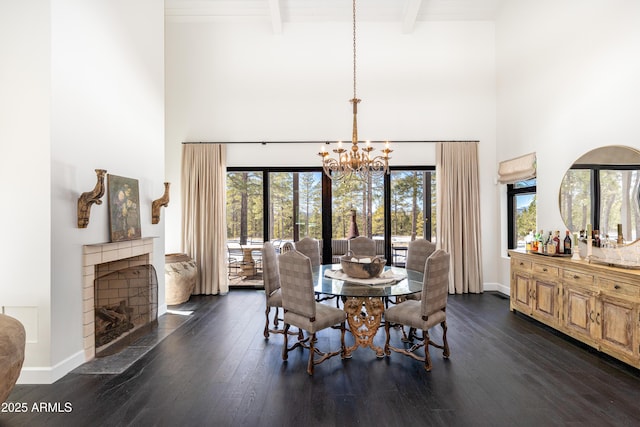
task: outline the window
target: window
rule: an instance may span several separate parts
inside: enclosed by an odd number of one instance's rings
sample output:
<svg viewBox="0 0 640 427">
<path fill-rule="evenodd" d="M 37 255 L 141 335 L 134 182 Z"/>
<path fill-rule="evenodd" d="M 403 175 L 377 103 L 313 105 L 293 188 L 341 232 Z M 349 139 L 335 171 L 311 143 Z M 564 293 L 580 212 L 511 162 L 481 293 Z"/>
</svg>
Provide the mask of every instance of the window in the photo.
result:
<svg viewBox="0 0 640 427">
<path fill-rule="evenodd" d="M 227 179 L 226 205 L 227 209 L 227 239 L 242 244 L 261 242 L 264 236 L 263 229 L 263 173 L 260 171 L 241 171 L 237 172 L 227 172 Z"/>
<path fill-rule="evenodd" d="M 307 236 L 317 239 L 322 239 L 322 201 L 321 172 L 269 172 L 269 235 L 271 239 L 295 241 Z"/>
<path fill-rule="evenodd" d="M 433 167 L 422 167 L 407 169 L 393 168 L 390 175 L 372 177 L 367 183 L 358 180 L 340 181 L 330 181 L 319 168 L 254 168 L 229 167 L 227 173 L 227 239 L 243 244 L 267 241 L 296 241 L 306 236 L 325 241 L 348 238 L 354 210 L 359 235 L 382 240 L 385 256 L 391 261 L 393 240 L 407 241 L 420 237 L 435 241 L 435 172 Z M 323 245 L 323 262 L 331 263 L 332 245 Z"/>
<path fill-rule="evenodd" d="M 531 232 L 535 233 L 536 229 L 536 178 L 526 180 L 507 185 L 508 229 L 508 249 L 524 248 L 526 239 Z"/>
<path fill-rule="evenodd" d="M 436 220 L 435 215 L 436 211 L 435 170 L 393 170 L 391 174 L 391 234 L 392 242 L 406 243 L 417 238 L 423 238 L 435 242 L 436 231 Z"/>
<path fill-rule="evenodd" d="M 384 238 L 384 216 L 385 212 L 383 199 L 384 189 L 384 181 L 383 176 L 372 177 L 366 182 L 354 179 L 342 181 L 332 181 L 332 237 L 336 239 L 345 239 L 349 237 L 352 220 L 352 211 L 354 212 L 359 235 L 371 238 Z"/>
</svg>

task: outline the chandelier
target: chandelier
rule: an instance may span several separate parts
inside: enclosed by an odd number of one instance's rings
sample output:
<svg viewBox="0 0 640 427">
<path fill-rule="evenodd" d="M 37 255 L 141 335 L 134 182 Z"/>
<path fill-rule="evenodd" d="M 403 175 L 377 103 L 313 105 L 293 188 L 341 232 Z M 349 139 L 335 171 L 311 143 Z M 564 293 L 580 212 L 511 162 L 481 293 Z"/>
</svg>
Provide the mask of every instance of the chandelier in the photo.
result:
<svg viewBox="0 0 640 427">
<path fill-rule="evenodd" d="M 356 97 L 356 3 L 357 1 L 353 0 L 353 98 L 349 101 L 352 105 L 353 112 L 352 143 L 350 150 L 343 148 L 342 141 L 337 141 L 337 148 L 331 150 L 337 155 L 336 158 L 331 157 L 323 145 L 318 155 L 322 157 L 322 163 L 323 169 L 326 175 L 335 180 L 341 180 L 352 177 L 368 182 L 369 176 L 388 174 L 389 172 L 388 160 L 390 159 L 389 154 L 393 151 L 389 147 L 389 142 L 385 141 L 385 147 L 381 150 L 382 155 L 374 156 L 370 153 L 375 150 L 371 145 L 370 141 L 366 141 L 365 147 L 359 148 L 357 124 L 357 105 L 362 101 Z"/>
</svg>

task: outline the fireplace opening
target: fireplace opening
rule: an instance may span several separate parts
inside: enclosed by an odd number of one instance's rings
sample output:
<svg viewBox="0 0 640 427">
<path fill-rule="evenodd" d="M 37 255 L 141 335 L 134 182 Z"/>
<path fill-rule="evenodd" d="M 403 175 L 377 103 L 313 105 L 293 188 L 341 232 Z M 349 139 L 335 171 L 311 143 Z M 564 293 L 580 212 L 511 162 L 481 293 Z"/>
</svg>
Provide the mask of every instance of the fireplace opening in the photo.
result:
<svg viewBox="0 0 640 427">
<path fill-rule="evenodd" d="M 156 271 L 152 264 L 136 265 L 118 269 L 118 263 L 108 263 L 97 266 L 97 279 L 95 279 L 95 339 L 96 357 L 101 357 L 117 353 L 131 344 L 157 326 L 157 314 L 158 310 L 157 293 L 158 284 Z"/>
</svg>

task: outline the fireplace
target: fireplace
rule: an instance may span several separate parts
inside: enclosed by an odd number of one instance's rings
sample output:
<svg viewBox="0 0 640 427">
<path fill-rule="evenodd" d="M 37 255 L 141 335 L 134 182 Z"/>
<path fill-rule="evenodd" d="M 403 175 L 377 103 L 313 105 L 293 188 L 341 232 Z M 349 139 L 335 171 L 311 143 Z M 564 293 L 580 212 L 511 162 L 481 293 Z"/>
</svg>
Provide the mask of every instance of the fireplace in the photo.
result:
<svg viewBox="0 0 640 427">
<path fill-rule="evenodd" d="M 136 240 L 83 246 L 83 337 L 86 362 L 97 356 L 104 356 L 122 349 L 157 325 L 158 300 L 157 277 L 152 263 L 153 257 L 153 238 L 145 238 Z"/>
<path fill-rule="evenodd" d="M 131 344 L 141 336 L 149 332 L 153 326 L 157 326 L 157 277 L 155 268 L 150 264 L 139 264 L 143 256 L 96 265 L 95 294 L 95 338 L 96 356 L 104 356 L 112 354 Z"/>
</svg>

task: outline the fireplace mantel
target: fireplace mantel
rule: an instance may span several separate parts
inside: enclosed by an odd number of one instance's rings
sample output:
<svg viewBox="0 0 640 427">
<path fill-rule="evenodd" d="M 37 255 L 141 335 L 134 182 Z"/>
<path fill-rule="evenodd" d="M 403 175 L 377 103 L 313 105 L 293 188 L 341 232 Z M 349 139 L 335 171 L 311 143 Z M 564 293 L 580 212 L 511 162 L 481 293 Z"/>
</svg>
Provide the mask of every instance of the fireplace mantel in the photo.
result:
<svg viewBox="0 0 640 427">
<path fill-rule="evenodd" d="M 123 260 L 136 257 L 144 257 L 144 263 L 151 264 L 153 260 L 153 242 L 154 236 L 140 239 L 120 242 L 84 245 L 83 248 L 83 343 L 85 355 L 85 361 L 92 360 L 95 356 L 95 297 L 94 282 L 96 278 L 96 266 L 100 264 Z"/>
</svg>

